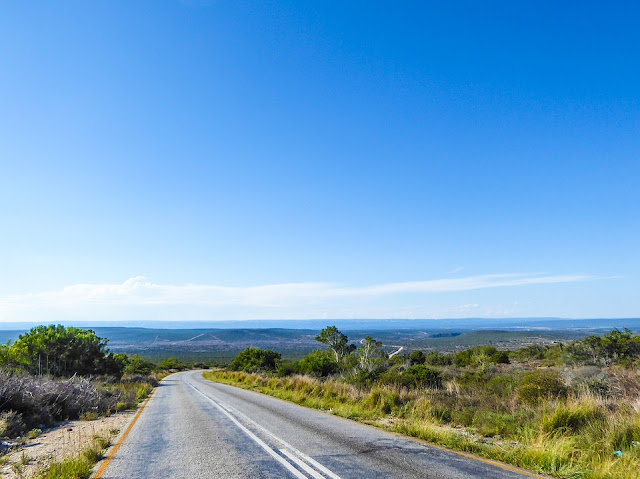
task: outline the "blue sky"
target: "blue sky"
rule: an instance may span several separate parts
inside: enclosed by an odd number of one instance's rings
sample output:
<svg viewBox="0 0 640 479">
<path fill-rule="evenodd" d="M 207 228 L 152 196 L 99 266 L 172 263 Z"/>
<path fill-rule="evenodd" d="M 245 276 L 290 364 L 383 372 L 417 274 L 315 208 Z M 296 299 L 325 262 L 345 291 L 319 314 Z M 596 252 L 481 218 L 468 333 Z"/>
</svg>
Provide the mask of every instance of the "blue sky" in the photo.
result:
<svg viewBox="0 0 640 479">
<path fill-rule="evenodd" d="M 2 4 L 0 23 L 0 321 L 46 321 L 108 319 L 411 318 L 550 316 L 575 317 L 636 317 L 640 315 L 640 10 L 638 2 L 406 2 L 287 2 L 155 1 L 143 2 L 18 2 Z"/>
</svg>

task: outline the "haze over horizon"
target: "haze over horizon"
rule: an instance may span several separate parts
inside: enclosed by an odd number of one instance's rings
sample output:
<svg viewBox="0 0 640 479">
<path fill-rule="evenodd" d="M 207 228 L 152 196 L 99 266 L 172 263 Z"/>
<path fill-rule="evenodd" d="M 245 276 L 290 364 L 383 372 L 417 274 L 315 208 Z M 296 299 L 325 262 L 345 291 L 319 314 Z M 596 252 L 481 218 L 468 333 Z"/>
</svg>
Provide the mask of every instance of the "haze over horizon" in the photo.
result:
<svg viewBox="0 0 640 479">
<path fill-rule="evenodd" d="M 503 2 L 410 3 L 401 8 L 389 2 L 281 2 L 148 1 L 138 2 L 27 2 L 3 5 L 0 17 L 0 107 L 0 323 L 18 322 L 182 320 L 565 317 L 570 318 L 639 318 L 640 314 L 640 5 L 630 2 L 597 4 L 545 2 L 525 5 Z"/>
</svg>

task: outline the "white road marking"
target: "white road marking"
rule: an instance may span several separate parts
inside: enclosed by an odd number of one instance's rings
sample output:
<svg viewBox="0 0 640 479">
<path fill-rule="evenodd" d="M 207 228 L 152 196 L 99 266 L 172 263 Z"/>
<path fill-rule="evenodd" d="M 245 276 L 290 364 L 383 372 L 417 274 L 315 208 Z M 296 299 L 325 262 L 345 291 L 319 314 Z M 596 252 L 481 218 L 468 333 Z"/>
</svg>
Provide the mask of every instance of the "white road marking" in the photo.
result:
<svg viewBox="0 0 640 479">
<path fill-rule="evenodd" d="M 257 423 L 247 416 L 218 398 L 216 398 L 217 401 L 230 412 L 240 417 L 254 426 L 291 451 L 323 473 L 333 479 L 342 479 L 342 478 L 312 458 L 277 436 Z"/>
<path fill-rule="evenodd" d="M 296 455 L 301 459 L 312 466 L 316 469 L 332 479 L 342 479 L 342 478 L 329 469 L 312 458 L 277 436 L 254 421 L 244 414 L 218 398 L 214 401 L 211 397 L 196 388 L 192 384 L 186 383 L 202 395 L 218 406 L 224 408 L 228 413 L 232 413 L 241 418 L 270 437 L 277 442 L 281 444 L 283 448 L 291 452 Z M 302 465 L 288 454 L 285 453 L 290 459 L 295 461 L 302 469 L 307 470 Z M 280 449 L 283 453 L 285 452 L 281 449 Z"/>
<path fill-rule="evenodd" d="M 286 449 L 280 449 L 280 452 L 287 456 L 289 459 L 299 465 L 300 467 L 314 478 L 317 479 L 325 479 L 325 477 L 320 474 L 313 469 L 308 465 L 301 460 L 294 456 L 292 452 L 291 452 Z"/>
<path fill-rule="evenodd" d="M 190 384 L 189 386 L 206 398 L 224 414 L 239 428 L 259 445 L 268 453 L 284 466 L 295 476 L 300 479 L 307 479 L 309 478 L 296 469 L 287 461 L 248 429 L 234 418 L 233 416 L 212 399 Z"/>
</svg>

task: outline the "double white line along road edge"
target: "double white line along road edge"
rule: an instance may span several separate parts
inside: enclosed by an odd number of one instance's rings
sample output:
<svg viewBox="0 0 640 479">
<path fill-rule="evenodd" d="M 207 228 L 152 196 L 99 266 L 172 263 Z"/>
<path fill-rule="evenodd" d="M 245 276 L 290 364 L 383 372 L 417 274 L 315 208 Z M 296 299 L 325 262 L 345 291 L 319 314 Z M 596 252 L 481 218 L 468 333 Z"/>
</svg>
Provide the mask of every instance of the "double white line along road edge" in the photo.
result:
<svg viewBox="0 0 640 479">
<path fill-rule="evenodd" d="M 185 383 L 209 401 L 224 414 L 241 430 L 275 459 L 279 462 L 296 477 L 300 479 L 309 479 L 309 477 L 316 479 L 325 479 L 328 477 L 332 479 L 343 479 L 327 468 L 260 425 L 242 413 L 222 401 L 218 398 L 214 399 L 200 390 L 190 383 Z M 242 419 L 271 438 L 282 446 L 279 450 L 290 462 L 259 438 L 255 434 L 236 419 L 234 415 Z M 299 470 L 294 467 L 291 462 L 296 464 L 299 468 L 306 472 L 308 476 L 304 474 Z"/>
</svg>

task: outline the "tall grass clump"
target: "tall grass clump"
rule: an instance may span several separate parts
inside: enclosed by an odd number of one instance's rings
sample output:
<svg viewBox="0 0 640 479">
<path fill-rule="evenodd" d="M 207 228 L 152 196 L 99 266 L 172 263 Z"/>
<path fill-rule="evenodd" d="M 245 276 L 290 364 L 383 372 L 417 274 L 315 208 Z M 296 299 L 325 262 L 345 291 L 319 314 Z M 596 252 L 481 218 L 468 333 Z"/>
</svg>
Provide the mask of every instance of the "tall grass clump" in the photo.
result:
<svg viewBox="0 0 640 479">
<path fill-rule="evenodd" d="M 89 447 L 76 456 L 72 456 L 51 463 L 37 474 L 37 479 L 87 479 L 91 477 L 93 465 L 103 459 L 105 453 L 111 442 L 109 438 L 101 436 L 95 436 Z"/>
</svg>

